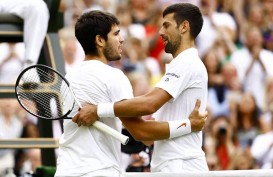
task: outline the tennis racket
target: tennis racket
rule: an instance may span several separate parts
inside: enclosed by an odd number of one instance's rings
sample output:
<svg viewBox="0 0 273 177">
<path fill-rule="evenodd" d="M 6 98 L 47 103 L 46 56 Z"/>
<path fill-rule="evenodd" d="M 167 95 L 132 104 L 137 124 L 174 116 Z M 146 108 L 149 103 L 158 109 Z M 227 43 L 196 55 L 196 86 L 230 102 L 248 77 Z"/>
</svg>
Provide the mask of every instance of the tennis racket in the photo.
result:
<svg viewBox="0 0 273 177">
<path fill-rule="evenodd" d="M 67 119 L 72 119 L 72 117 L 67 117 L 77 103 L 80 108 L 82 108 L 82 106 L 77 98 L 74 93 L 67 79 L 58 72 L 52 68 L 44 65 L 38 64 L 29 67 L 23 70 L 19 75 L 17 79 L 15 87 L 15 91 L 17 99 L 20 104 L 26 111 L 35 116 L 39 118 L 50 120 Z M 112 128 L 101 122 L 97 121 L 92 125 L 99 130 L 112 136 L 118 140 L 123 144 L 127 144 L 129 137 L 124 135 Z"/>
</svg>

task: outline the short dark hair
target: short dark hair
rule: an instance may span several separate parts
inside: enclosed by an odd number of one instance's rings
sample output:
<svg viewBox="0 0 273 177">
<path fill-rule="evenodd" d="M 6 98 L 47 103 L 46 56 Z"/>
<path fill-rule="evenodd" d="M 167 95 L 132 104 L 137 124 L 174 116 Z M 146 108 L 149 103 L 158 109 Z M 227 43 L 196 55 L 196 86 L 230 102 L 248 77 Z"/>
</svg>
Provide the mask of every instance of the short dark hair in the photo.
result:
<svg viewBox="0 0 273 177">
<path fill-rule="evenodd" d="M 202 15 L 199 8 L 196 6 L 192 4 L 188 3 L 177 3 L 167 7 L 163 12 L 163 17 L 171 13 L 174 13 L 174 18 L 178 26 L 185 20 L 187 20 L 189 23 L 190 27 L 190 31 L 191 37 L 193 37 L 194 40 L 200 32 L 202 28 L 203 24 L 203 20 Z"/>
<path fill-rule="evenodd" d="M 109 38 L 107 36 L 109 32 L 110 32 L 113 25 L 119 25 L 119 21 L 113 14 L 97 10 L 93 10 L 85 13 L 80 16 L 76 23 L 75 28 L 75 35 L 77 39 L 83 48 L 85 54 L 90 54 L 97 55 L 98 53 L 95 42 L 95 38 L 97 34 L 101 36 L 106 40 Z"/>
</svg>

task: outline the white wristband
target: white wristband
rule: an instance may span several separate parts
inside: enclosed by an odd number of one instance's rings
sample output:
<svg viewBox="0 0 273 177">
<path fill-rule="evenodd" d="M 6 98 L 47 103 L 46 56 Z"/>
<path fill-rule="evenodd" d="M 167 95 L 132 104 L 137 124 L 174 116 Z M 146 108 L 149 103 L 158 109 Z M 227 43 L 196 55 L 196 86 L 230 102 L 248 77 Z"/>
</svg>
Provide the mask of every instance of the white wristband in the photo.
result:
<svg viewBox="0 0 273 177">
<path fill-rule="evenodd" d="M 168 121 L 169 125 L 170 136 L 169 139 L 177 137 L 191 133 L 191 123 L 189 119 L 185 119 L 181 120 L 173 121 Z"/>
<path fill-rule="evenodd" d="M 114 102 L 112 103 L 99 103 L 97 107 L 97 114 L 99 118 L 115 118 L 114 109 Z"/>
</svg>

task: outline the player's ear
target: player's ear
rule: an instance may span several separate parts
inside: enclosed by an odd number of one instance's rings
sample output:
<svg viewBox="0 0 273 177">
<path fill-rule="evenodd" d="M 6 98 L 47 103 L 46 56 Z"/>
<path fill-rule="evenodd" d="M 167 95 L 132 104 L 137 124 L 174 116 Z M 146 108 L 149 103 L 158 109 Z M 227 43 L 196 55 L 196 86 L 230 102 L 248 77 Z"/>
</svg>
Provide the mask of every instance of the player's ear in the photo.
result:
<svg viewBox="0 0 273 177">
<path fill-rule="evenodd" d="M 185 33 L 188 29 L 189 31 L 189 26 L 190 28 L 189 23 L 187 20 L 185 20 L 180 24 L 179 29 L 181 34 Z"/>
<path fill-rule="evenodd" d="M 105 40 L 102 36 L 98 35 L 96 35 L 95 41 L 96 39 L 96 44 L 100 46 L 101 47 L 105 46 Z"/>
</svg>

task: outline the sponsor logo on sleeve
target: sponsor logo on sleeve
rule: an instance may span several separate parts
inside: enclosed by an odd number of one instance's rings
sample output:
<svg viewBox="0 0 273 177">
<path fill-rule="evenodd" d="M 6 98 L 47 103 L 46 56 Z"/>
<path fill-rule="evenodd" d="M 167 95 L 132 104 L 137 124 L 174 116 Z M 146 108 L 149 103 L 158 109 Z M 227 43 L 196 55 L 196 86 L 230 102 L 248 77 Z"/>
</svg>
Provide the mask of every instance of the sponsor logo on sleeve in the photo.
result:
<svg viewBox="0 0 273 177">
<path fill-rule="evenodd" d="M 173 76 L 177 78 L 181 77 L 180 76 L 174 73 L 166 73 L 166 76 Z"/>
</svg>

